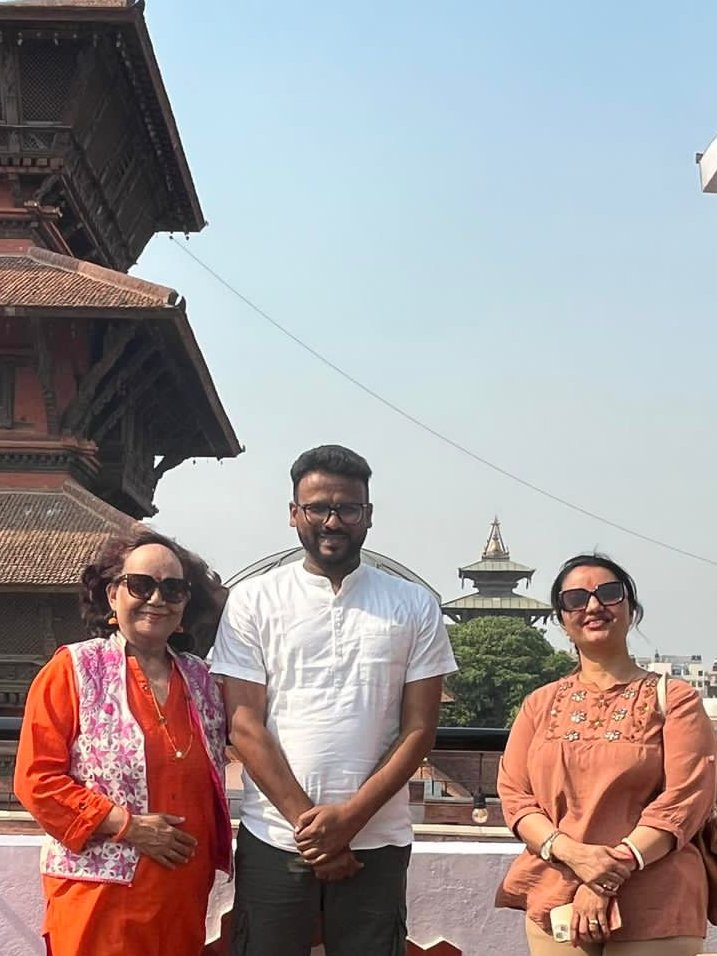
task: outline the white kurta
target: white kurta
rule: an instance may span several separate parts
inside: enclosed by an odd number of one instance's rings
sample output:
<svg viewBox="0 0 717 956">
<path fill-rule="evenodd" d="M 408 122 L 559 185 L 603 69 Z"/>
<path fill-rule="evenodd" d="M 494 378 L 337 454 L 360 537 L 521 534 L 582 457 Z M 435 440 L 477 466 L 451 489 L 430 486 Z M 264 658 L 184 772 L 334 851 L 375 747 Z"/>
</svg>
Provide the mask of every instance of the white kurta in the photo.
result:
<svg viewBox="0 0 717 956">
<path fill-rule="evenodd" d="M 438 603 L 427 589 L 363 564 L 344 579 L 340 591 L 335 594 L 328 578 L 307 572 L 301 563 L 294 563 L 239 583 L 230 594 L 218 632 L 212 660 L 212 672 L 267 685 L 267 728 L 279 743 L 299 784 L 316 804 L 343 802 L 355 793 L 399 735 L 402 693 L 406 683 L 454 672 L 456 666 Z M 353 848 L 366 849 L 411 843 L 412 836 L 407 785 L 385 804 L 351 842 Z M 282 849 L 296 851 L 292 827 L 245 773 L 242 822 L 257 838 Z"/>
</svg>

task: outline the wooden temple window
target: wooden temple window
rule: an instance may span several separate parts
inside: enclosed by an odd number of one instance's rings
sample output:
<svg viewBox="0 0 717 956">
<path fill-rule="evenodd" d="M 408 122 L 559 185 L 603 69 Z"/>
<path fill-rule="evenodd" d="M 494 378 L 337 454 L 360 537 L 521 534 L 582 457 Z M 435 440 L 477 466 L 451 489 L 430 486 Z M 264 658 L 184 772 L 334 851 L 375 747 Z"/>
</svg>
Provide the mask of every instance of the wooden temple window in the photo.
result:
<svg viewBox="0 0 717 956">
<path fill-rule="evenodd" d="M 76 68 L 77 54 L 72 43 L 59 43 L 58 45 L 48 40 L 23 45 L 19 51 L 21 92 L 22 96 L 22 114 L 24 123 L 60 123 L 67 106 L 67 100 Z"/>
<path fill-rule="evenodd" d="M 0 360 L 0 428 L 12 428 L 14 423 L 13 418 L 14 386 L 14 366 L 9 362 Z"/>
</svg>

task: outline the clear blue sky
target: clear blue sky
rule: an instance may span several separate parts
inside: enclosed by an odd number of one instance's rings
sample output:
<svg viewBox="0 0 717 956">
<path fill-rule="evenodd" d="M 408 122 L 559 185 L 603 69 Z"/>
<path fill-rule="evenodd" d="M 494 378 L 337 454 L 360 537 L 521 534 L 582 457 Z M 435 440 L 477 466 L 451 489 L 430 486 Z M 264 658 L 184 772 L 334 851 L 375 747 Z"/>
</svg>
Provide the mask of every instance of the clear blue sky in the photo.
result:
<svg viewBox="0 0 717 956">
<path fill-rule="evenodd" d="M 209 226 L 190 247 L 274 317 L 372 388 L 488 459 L 618 522 L 717 559 L 715 412 L 717 198 L 700 194 L 694 155 L 717 134 L 717 9 L 641 0 L 492 4 L 481 2 L 256 2 L 148 0 L 147 17 Z M 646 607 L 644 638 L 634 638 L 635 651 L 717 654 L 712 613 L 717 568 L 670 554 L 563 508 L 500 477 L 401 420 L 301 351 L 225 291 L 162 235 L 149 246 L 135 273 L 177 287 L 246 453 L 236 461 L 188 463 L 166 476 L 158 487 L 156 524 L 206 555 L 225 576 L 295 540 L 286 523 L 289 464 L 306 447 L 335 440 L 358 449 L 374 467 L 375 526 L 367 545 L 411 566 L 449 599 L 461 593 L 455 568 L 479 557 L 493 513 L 499 513 L 513 558 L 539 569 L 530 593 L 544 599 L 560 561 L 581 549 L 604 549 L 634 573 Z"/>
</svg>

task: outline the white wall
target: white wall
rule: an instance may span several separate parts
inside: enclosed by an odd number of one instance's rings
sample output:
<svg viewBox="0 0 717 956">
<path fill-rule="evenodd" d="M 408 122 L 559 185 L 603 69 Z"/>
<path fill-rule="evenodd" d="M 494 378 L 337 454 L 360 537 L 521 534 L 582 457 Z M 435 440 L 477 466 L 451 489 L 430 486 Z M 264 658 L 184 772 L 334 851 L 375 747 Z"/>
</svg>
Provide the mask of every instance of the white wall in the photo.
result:
<svg viewBox="0 0 717 956">
<path fill-rule="evenodd" d="M 423 947 L 443 937 L 461 949 L 464 956 L 528 956 L 524 940 L 522 913 L 493 908 L 495 891 L 511 860 L 522 848 L 516 844 L 465 842 L 419 843 L 414 845 L 409 874 L 408 900 L 410 938 Z M 42 919 L 43 905 L 38 867 L 41 838 L 34 836 L 0 836 L 0 956 L 44 956 L 45 950 L 39 935 Z M 717 952 L 717 931 L 713 928 L 705 952 Z M 228 904 L 229 896 L 223 886 L 223 899 L 218 901 L 217 914 Z M 323 948 L 316 948 L 314 954 L 320 956 Z"/>
</svg>

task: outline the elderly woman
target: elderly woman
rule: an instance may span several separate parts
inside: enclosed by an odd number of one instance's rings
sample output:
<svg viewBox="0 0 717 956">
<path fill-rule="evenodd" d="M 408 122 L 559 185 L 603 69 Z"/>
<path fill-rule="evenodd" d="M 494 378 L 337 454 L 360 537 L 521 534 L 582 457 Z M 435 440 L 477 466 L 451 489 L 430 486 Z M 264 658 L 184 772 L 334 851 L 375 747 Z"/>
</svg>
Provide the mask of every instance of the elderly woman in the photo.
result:
<svg viewBox="0 0 717 956">
<path fill-rule="evenodd" d="M 29 691 L 18 751 L 15 780 L 15 793 L 49 835 L 40 860 L 47 906 L 43 930 L 49 955 L 59 956 L 199 956 L 203 948 L 207 902 L 217 869 L 231 870 L 231 832 L 223 785 L 225 719 L 220 694 L 203 661 L 177 648 L 187 647 L 191 629 L 218 619 L 224 591 L 204 563 L 171 540 L 145 528 L 130 540 L 112 539 L 83 576 L 83 618 L 92 639 L 61 648 L 38 675 Z"/>
<path fill-rule="evenodd" d="M 550 909 L 572 903 L 567 929 L 577 952 L 597 956 L 694 956 L 702 951 L 706 931 L 707 881 L 700 853 L 690 841 L 708 817 L 715 795 L 715 737 L 697 692 L 680 680 L 668 681 L 664 714 L 658 700 L 658 676 L 637 666 L 627 649 L 627 633 L 643 616 L 633 579 L 619 565 L 601 555 L 578 555 L 562 566 L 551 590 L 553 612 L 578 651 L 578 666 L 571 676 L 538 689 L 526 698 L 513 726 L 501 766 L 498 787 L 507 823 L 528 847 L 512 864 L 498 895 L 498 904 L 526 910 L 526 930 L 531 956 L 559 956 L 566 948 L 551 935 Z"/>
</svg>

